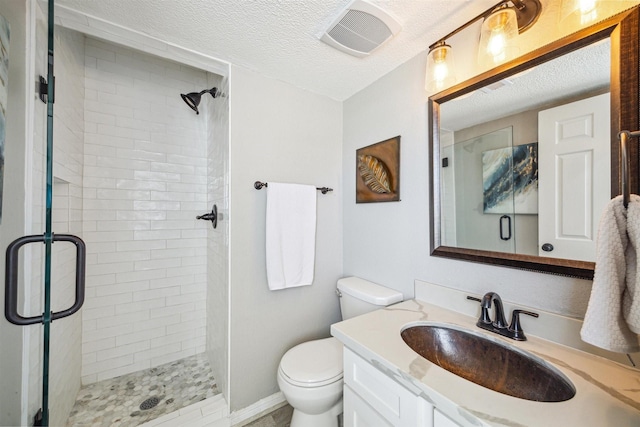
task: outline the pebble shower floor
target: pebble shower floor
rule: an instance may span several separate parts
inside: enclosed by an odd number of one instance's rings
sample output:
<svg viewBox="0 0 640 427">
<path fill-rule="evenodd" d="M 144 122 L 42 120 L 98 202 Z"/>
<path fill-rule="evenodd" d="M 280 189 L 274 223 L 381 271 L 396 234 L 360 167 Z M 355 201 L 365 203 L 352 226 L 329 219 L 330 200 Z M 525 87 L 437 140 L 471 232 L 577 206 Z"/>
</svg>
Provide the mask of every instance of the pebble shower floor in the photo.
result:
<svg viewBox="0 0 640 427">
<path fill-rule="evenodd" d="M 67 427 L 103 427 L 112 426 L 125 427 L 136 426 L 213 396 L 219 393 L 208 362 L 204 354 L 200 354 L 145 370 L 98 382 L 82 387 L 67 422 Z"/>
</svg>

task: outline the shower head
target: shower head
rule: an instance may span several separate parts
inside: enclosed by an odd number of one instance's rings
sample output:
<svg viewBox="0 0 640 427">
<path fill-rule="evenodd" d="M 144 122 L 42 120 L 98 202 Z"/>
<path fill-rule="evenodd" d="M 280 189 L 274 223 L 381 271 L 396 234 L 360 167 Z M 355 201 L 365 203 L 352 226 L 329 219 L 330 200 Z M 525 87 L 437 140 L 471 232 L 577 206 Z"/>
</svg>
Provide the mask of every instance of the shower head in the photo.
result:
<svg viewBox="0 0 640 427">
<path fill-rule="evenodd" d="M 182 94 L 180 95 L 187 105 L 199 115 L 198 106 L 201 100 L 201 96 L 206 93 L 210 93 L 214 99 L 215 97 L 216 99 L 217 89 L 218 88 L 214 87 L 208 90 L 204 90 L 200 92 L 194 92 L 186 94 Z"/>
</svg>

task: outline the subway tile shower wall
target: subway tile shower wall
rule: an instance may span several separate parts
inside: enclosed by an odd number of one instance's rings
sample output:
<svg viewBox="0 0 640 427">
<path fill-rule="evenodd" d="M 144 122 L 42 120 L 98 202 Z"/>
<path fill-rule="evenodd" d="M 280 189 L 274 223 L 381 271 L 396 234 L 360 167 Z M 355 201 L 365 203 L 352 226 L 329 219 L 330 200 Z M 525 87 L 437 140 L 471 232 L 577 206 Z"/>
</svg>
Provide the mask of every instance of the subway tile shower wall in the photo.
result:
<svg viewBox="0 0 640 427">
<path fill-rule="evenodd" d="M 218 208 L 219 218 L 216 230 L 208 225 L 207 254 L 208 283 L 207 294 L 207 356 L 219 390 L 226 392 L 228 388 L 228 367 L 229 293 L 229 223 L 228 219 L 229 205 L 229 97 L 225 96 L 215 99 L 204 97 L 210 108 L 207 108 L 208 120 L 208 153 L 207 157 L 208 169 L 208 211 L 214 202 Z M 222 93 L 228 94 L 228 79 L 210 73 L 208 87 L 218 87 Z"/>
<path fill-rule="evenodd" d="M 205 89 L 208 73 L 87 37 L 85 44 L 85 125 L 83 215 L 83 234 L 88 248 L 87 271 L 87 297 L 83 312 L 83 358 L 82 379 L 85 384 L 155 366 L 205 351 L 206 306 L 207 222 L 195 221 L 195 216 L 210 211 L 207 200 L 207 114 L 196 115 L 180 98 L 180 94 Z"/>
<path fill-rule="evenodd" d="M 84 107 L 84 36 L 74 31 L 61 28 L 56 34 L 56 43 L 55 50 L 60 57 L 65 59 L 56 62 L 56 99 L 54 111 L 53 200 L 52 225 L 54 233 L 67 233 L 82 236 L 82 222 Z M 68 414 L 74 403 L 76 394 L 80 387 L 81 369 L 81 344 L 82 316 L 77 314 L 52 323 L 50 339 L 52 344 L 50 350 L 50 395 L 60 396 L 50 402 L 50 425 L 64 425 Z M 73 306 L 75 294 L 75 247 L 70 244 L 60 243 L 52 246 L 52 306 L 55 312 Z"/>
</svg>

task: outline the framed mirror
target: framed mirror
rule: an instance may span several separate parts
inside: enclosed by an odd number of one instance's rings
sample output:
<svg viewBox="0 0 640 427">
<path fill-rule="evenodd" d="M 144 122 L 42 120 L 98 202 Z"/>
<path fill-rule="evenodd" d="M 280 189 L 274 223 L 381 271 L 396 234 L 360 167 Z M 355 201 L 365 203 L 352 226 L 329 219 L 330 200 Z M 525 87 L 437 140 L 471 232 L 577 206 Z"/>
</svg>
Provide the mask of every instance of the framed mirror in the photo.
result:
<svg viewBox="0 0 640 427">
<path fill-rule="evenodd" d="M 636 7 L 571 35 L 430 97 L 429 101 L 430 145 L 430 213 L 431 255 L 588 279 L 593 279 L 597 227 L 602 211 L 611 198 L 621 193 L 619 130 L 639 130 L 639 8 Z M 638 193 L 639 174 L 638 143 L 630 143 L 631 193 Z"/>
</svg>

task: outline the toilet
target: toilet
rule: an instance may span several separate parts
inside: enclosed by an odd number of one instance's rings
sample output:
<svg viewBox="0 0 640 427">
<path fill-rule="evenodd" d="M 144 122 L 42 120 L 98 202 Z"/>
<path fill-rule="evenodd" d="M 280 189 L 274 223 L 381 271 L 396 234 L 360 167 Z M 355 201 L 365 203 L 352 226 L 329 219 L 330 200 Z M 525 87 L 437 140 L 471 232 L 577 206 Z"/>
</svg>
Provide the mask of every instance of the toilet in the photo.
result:
<svg viewBox="0 0 640 427">
<path fill-rule="evenodd" d="M 290 427 L 338 427 L 338 416 L 342 413 L 343 373 L 343 345 L 338 339 L 331 337 L 302 343 L 288 350 L 282 358 L 278 369 L 277 380 L 280 389 L 288 402 L 294 409 Z M 340 298 L 340 306 L 343 320 L 348 319 L 402 301 L 403 295 L 399 292 L 357 277 L 347 277 L 337 281 L 337 293 Z"/>
</svg>

